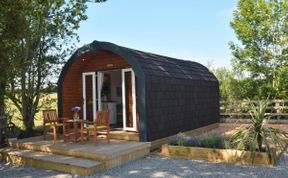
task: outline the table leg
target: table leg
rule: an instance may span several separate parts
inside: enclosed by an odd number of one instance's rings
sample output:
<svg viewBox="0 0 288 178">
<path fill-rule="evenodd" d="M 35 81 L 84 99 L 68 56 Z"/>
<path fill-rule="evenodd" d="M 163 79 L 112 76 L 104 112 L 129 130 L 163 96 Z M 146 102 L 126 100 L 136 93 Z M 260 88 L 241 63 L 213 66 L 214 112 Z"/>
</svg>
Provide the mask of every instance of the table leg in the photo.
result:
<svg viewBox="0 0 288 178">
<path fill-rule="evenodd" d="M 63 142 L 65 142 L 66 132 L 66 127 L 65 129 L 66 125 L 65 121 L 63 121 L 63 133 L 62 138 L 63 136 Z"/>
<path fill-rule="evenodd" d="M 78 126 L 76 122 L 74 122 L 73 126 L 74 124 L 74 142 L 77 143 L 77 137 L 78 131 L 77 133 L 78 127 L 77 129 Z"/>
<path fill-rule="evenodd" d="M 81 127 L 81 137 L 80 135 L 81 139 L 81 144 L 83 144 L 83 122 L 80 123 Z"/>
</svg>

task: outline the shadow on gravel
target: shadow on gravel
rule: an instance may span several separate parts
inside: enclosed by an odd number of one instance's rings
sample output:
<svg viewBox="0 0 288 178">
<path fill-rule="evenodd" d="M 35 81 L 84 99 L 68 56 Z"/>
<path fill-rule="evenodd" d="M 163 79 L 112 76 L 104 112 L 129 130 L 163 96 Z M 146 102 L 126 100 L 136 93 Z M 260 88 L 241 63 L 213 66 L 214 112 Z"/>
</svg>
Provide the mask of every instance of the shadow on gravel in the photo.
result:
<svg viewBox="0 0 288 178">
<path fill-rule="evenodd" d="M 237 178 L 241 177 L 254 178 L 252 177 L 271 178 L 287 178 L 288 172 L 288 152 L 286 151 L 280 158 L 274 168 L 267 168 L 248 166 L 244 166 L 228 164 L 216 163 L 209 163 L 204 161 L 200 161 L 180 159 L 175 159 L 162 157 L 151 155 L 139 160 L 133 161 L 127 164 L 110 170 L 105 172 L 96 173 L 88 177 L 117 178 L 122 178 L 146 177 L 163 177 L 167 178 L 174 177 L 172 178 L 183 177 L 225 177 L 230 178 L 237 177 Z M 59 173 L 54 171 L 50 171 L 20 166 L 16 166 L 10 165 L 4 163 L 0 163 L 0 177 L 43 177 L 64 178 L 81 177 L 79 176 Z"/>
<path fill-rule="evenodd" d="M 269 168 L 249 166 L 238 165 L 218 163 L 209 163 L 205 161 L 200 161 L 179 159 L 165 158 L 153 155 L 148 156 L 141 160 L 135 161 L 109 171 L 101 173 L 97 173 L 91 176 L 92 177 L 145 177 L 163 177 L 167 178 L 172 177 L 225 177 L 229 178 L 234 177 L 268 177 L 287 178 L 288 172 L 287 168 L 288 166 L 288 152 L 286 151 L 280 158 L 274 168 Z"/>
</svg>

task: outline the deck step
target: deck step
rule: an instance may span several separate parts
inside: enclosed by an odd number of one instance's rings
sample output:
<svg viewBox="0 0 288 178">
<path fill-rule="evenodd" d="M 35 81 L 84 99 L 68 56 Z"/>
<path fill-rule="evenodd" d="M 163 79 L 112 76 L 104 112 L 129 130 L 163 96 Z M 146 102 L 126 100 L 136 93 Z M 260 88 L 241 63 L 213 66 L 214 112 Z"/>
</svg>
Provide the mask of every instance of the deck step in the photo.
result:
<svg viewBox="0 0 288 178">
<path fill-rule="evenodd" d="M 41 152 L 36 152 L 34 151 L 9 148 L 0 149 L 0 160 L 13 163 L 14 164 L 21 164 L 33 167 L 58 171 L 68 173 L 81 175 L 85 176 L 98 171 L 104 170 L 104 166 L 103 163 L 96 161 L 68 156 L 58 155 Z"/>
<path fill-rule="evenodd" d="M 110 140 L 109 144 L 106 143 L 106 140 L 100 141 L 95 146 L 93 143 L 77 144 L 69 142 L 65 143 L 59 141 L 55 144 L 50 140 L 43 140 L 42 137 L 32 137 L 28 139 L 19 140 L 15 141 L 10 141 L 9 144 L 10 148 L 26 150 L 29 150 L 37 152 L 42 152 L 46 153 L 59 155 L 68 156 L 97 161 L 103 162 L 125 156 L 131 156 L 140 153 L 138 152 L 143 152 L 143 155 L 139 157 L 141 157 L 149 153 L 150 143 L 129 141 L 117 140 Z"/>
<path fill-rule="evenodd" d="M 53 154 L 53 155 L 76 158 L 83 160 L 100 162 L 103 170 L 107 170 L 121 165 L 133 160 L 135 160 L 143 157 L 149 153 L 151 144 L 148 142 L 137 142 L 133 141 L 117 140 L 111 139 L 109 143 L 106 142 L 106 140 L 98 140 L 96 145 L 92 142 L 79 143 L 67 142 L 63 142 L 59 140 L 54 144 L 52 139 L 43 140 L 43 136 L 37 136 L 24 139 L 16 140 L 9 140 L 9 147 L 12 149 L 21 150 L 25 150 L 33 152 L 46 154 L 50 155 Z M 45 169 L 49 169 L 49 167 L 44 167 Z M 78 174 L 75 170 L 74 173 Z M 65 171 L 72 173 L 71 171 Z M 58 170 L 57 168 L 53 170 Z M 59 171 L 63 171 L 62 169 Z"/>
</svg>

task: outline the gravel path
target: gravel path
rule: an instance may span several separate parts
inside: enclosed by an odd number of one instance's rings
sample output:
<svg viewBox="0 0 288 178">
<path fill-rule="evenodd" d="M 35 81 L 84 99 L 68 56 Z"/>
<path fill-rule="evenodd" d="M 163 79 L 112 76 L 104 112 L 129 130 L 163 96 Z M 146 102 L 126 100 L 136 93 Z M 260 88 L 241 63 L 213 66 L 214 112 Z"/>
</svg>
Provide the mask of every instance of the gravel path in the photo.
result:
<svg viewBox="0 0 288 178">
<path fill-rule="evenodd" d="M 140 160 L 134 161 L 117 168 L 112 169 L 108 171 L 100 173 L 96 173 L 88 177 L 114 178 L 115 177 L 133 178 L 136 177 L 163 177 L 167 178 L 188 177 L 225 177 L 230 178 L 239 177 L 246 177 L 248 178 L 257 177 L 266 178 L 264 177 L 275 178 L 288 178 L 288 149 L 281 157 L 278 161 L 276 166 L 272 168 L 266 168 L 246 166 L 240 166 L 228 164 L 213 163 L 209 163 L 204 161 L 197 161 L 178 159 L 164 158 L 150 154 L 150 155 Z M 0 178 L 13 177 L 37 178 L 42 177 L 64 178 L 81 177 L 75 175 L 65 174 L 53 171 L 32 168 L 21 166 L 17 166 L 6 164 L 0 162 Z"/>
</svg>

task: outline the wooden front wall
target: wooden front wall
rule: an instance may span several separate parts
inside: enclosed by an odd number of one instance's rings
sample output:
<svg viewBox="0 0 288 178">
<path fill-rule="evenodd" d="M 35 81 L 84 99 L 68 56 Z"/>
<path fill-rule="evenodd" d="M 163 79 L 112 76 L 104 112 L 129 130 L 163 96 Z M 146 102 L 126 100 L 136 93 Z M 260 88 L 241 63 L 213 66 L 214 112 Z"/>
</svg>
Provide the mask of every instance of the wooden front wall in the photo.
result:
<svg viewBox="0 0 288 178">
<path fill-rule="evenodd" d="M 95 53 L 86 53 L 81 56 L 75 60 L 68 70 L 64 78 L 62 86 L 62 92 L 63 90 L 62 97 L 63 117 L 72 117 L 72 113 L 71 108 L 74 106 L 80 106 L 81 108 L 80 116 L 82 119 L 83 113 L 83 100 L 82 77 L 82 72 L 94 72 L 97 70 L 101 70 L 117 68 L 127 68 L 131 66 L 127 63 L 124 59 L 117 55 L 113 53 L 106 51 L 98 51 Z"/>
</svg>

